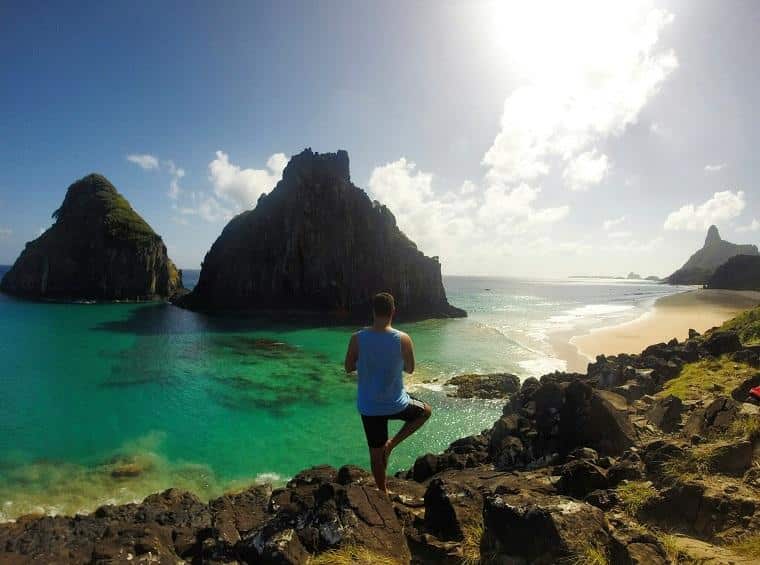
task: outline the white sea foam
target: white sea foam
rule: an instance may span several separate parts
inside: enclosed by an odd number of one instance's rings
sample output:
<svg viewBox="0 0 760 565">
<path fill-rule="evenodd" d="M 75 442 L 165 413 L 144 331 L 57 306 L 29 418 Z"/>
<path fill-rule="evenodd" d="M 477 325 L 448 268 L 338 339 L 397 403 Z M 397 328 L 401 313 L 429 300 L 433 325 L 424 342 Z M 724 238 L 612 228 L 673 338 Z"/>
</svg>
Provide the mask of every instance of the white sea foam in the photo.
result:
<svg viewBox="0 0 760 565">
<path fill-rule="evenodd" d="M 253 481 L 257 484 L 269 484 L 276 485 L 281 484 L 285 482 L 282 476 L 277 473 L 270 472 L 258 473 Z"/>
<path fill-rule="evenodd" d="M 565 361 L 555 358 L 546 356 L 542 358 L 518 361 L 518 363 L 525 371 L 526 377 L 538 377 L 556 371 L 565 371 L 567 365 Z"/>
</svg>

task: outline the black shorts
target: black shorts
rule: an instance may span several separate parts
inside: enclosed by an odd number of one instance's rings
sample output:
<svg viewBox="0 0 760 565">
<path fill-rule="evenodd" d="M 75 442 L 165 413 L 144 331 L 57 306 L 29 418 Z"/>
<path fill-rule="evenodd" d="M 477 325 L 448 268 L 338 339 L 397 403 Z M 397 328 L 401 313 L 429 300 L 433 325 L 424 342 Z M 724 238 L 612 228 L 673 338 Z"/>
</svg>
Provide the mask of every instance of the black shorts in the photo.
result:
<svg viewBox="0 0 760 565">
<path fill-rule="evenodd" d="M 426 407 L 425 403 L 415 398 L 410 398 L 408 405 L 401 411 L 392 415 L 372 416 L 361 415 L 363 425 L 368 444 L 370 448 L 378 448 L 384 446 L 388 439 L 388 420 L 396 420 L 411 421 L 420 417 L 425 411 Z"/>
</svg>

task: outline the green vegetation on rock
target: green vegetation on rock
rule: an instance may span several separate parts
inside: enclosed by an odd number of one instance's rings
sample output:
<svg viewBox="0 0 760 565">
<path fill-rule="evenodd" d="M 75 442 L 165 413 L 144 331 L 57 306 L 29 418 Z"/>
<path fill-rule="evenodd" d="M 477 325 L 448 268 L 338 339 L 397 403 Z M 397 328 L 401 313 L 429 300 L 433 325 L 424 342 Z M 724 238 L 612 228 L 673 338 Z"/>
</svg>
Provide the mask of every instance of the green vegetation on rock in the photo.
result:
<svg viewBox="0 0 760 565">
<path fill-rule="evenodd" d="M 705 359 L 684 365 L 677 377 L 667 382 L 658 397 L 676 396 L 682 400 L 697 400 L 704 397 L 708 393 L 712 394 L 719 393 L 729 393 L 747 379 L 755 374 L 757 370 L 746 364 L 733 361 L 724 356 L 718 359 Z"/>
<path fill-rule="evenodd" d="M 616 489 L 622 505 L 628 514 L 635 516 L 644 506 L 650 500 L 659 494 L 650 481 L 626 481 L 618 486 Z"/>
<path fill-rule="evenodd" d="M 743 345 L 747 346 L 756 345 L 760 345 L 760 306 L 746 311 L 726 322 L 721 327 L 722 330 L 736 331 Z"/>
</svg>

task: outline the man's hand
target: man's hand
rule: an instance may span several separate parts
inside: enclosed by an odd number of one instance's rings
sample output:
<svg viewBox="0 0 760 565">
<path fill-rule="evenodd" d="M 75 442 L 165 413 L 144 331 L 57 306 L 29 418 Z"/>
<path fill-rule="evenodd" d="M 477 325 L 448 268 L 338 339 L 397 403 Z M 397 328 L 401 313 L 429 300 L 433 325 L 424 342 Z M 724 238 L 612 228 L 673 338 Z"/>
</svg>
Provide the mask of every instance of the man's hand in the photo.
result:
<svg viewBox="0 0 760 565">
<path fill-rule="evenodd" d="M 400 339 L 402 355 L 404 363 L 404 371 L 409 374 L 413 373 L 415 369 L 415 364 L 414 349 L 412 339 L 405 333 L 401 333 Z"/>
<path fill-rule="evenodd" d="M 357 334 L 353 334 L 350 339 L 348 346 L 344 363 L 344 366 L 347 373 L 350 373 L 355 371 L 357 367 L 358 355 L 358 341 Z"/>
</svg>

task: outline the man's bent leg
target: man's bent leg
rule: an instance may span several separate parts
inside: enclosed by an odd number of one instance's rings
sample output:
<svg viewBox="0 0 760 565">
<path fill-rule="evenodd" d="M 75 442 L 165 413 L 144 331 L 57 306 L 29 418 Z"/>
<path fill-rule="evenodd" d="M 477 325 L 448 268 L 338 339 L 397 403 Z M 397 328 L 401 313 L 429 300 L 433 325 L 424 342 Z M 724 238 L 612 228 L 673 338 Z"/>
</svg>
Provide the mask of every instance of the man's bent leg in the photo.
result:
<svg viewBox="0 0 760 565">
<path fill-rule="evenodd" d="M 410 402 L 410 408 L 415 411 L 416 416 L 406 421 L 402 427 L 395 436 L 386 443 L 386 458 L 391 451 L 425 424 L 432 414 L 432 408 L 426 403 L 414 399 L 412 400 L 413 406 Z"/>
</svg>

